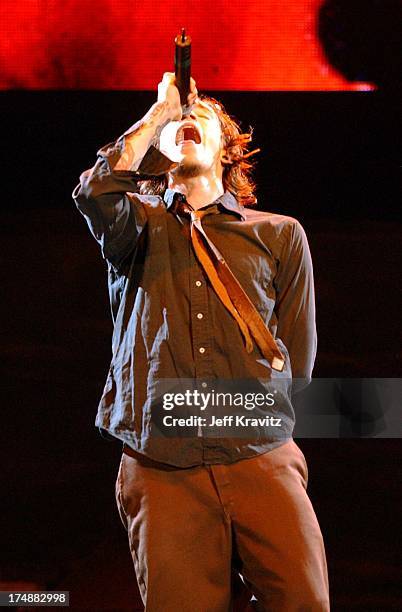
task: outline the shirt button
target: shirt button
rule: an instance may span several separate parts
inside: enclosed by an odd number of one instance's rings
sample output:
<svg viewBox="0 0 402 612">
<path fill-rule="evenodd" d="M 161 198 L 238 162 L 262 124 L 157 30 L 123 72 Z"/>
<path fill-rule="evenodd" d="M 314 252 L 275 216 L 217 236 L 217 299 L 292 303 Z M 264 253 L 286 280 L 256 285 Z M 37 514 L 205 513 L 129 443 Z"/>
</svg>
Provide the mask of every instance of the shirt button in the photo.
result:
<svg viewBox="0 0 402 612">
<path fill-rule="evenodd" d="M 206 382 L 202 382 L 201 386 L 204 388 L 206 388 L 208 386 Z"/>
<path fill-rule="evenodd" d="M 195 283 L 197 287 L 200 287 L 202 284 L 202 282 L 198 280 L 195 282 Z"/>
<path fill-rule="evenodd" d="M 204 347 L 200 347 L 199 350 L 199 351 L 202 355 L 204 353 L 206 349 Z"/>
<path fill-rule="evenodd" d="M 203 314 L 202 313 L 198 313 L 197 316 L 198 319 L 202 319 L 203 318 Z"/>
</svg>

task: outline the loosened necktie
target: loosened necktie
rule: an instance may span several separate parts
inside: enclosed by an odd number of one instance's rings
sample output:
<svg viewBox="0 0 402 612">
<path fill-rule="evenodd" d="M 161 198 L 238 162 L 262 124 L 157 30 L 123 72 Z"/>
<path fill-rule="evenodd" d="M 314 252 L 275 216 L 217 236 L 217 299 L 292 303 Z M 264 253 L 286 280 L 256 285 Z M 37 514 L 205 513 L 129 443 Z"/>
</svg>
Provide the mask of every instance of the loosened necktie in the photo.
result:
<svg viewBox="0 0 402 612">
<path fill-rule="evenodd" d="M 253 349 L 253 344 L 251 336 L 253 336 L 263 355 L 275 370 L 282 371 L 284 366 L 285 360 L 272 335 L 255 307 L 239 282 L 230 269 L 222 255 L 204 231 L 201 221 L 205 215 L 219 213 L 217 207 L 195 210 L 190 209 L 186 202 L 178 198 L 176 205 L 176 210 L 190 216 L 191 222 L 191 241 L 197 258 L 208 277 L 213 288 L 222 302 L 235 319 L 238 324 L 244 339 L 247 352 L 251 353 Z"/>
</svg>

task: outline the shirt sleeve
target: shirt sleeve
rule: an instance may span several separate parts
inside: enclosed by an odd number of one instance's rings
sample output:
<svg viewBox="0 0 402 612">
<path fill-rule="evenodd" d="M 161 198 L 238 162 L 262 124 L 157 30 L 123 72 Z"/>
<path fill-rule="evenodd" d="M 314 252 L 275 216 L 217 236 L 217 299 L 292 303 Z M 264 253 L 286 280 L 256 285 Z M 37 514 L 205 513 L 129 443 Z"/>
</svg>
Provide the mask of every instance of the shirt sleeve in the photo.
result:
<svg viewBox="0 0 402 612">
<path fill-rule="evenodd" d="M 74 190 L 72 196 L 77 208 L 85 218 L 91 232 L 101 247 L 102 256 L 116 266 L 124 259 L 135 246 L 138 237 L 146 223 L 146 217 L 140 197 L 135 195 L 138 191 L 138 181 L 145 180 L 166 173 L 172 165 L 171 161 L 157 149 L 151 145 L 136 171 L 113 171 L 124 150 L 124 138 L 139 127 L 138 121 L 115 142 L 104 146 L 97 153 L 98 157 L 94 166 L 81 174 L 79 183 Z"/>
<path fill-rule="evenodd" d="M 274 281 L 277 293 L 277 298 L 275 309 L 278 320 L 277 335 L 284 343 L 289 353 L 292 371 L 292 392 L 296 393 L 310 383 L 317 350 L 317 343 L 315 297 L 312 260 L 306 234 L 300 223 L 295 218 L 290 226 L 290 237 L 285 241 L 278 267 L 278 271 Z"/>
</svg>

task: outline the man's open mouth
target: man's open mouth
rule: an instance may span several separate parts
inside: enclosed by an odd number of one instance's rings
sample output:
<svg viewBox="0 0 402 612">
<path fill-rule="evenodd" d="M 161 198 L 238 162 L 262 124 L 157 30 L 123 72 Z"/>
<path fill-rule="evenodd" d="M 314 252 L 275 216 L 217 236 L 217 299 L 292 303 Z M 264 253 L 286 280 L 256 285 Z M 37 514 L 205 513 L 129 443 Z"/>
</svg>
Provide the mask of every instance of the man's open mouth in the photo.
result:
<svg viewBox="0 0 402 612">
<path fill-rule="evenodd" d="M 197 144 L 201 144 L 201 138 L 198 130 L 195 125 L 189 123 L 181 126 L 178 130 L 176 136 L 176 146 L 184 142 L 191 141 Z"/>
</svg>

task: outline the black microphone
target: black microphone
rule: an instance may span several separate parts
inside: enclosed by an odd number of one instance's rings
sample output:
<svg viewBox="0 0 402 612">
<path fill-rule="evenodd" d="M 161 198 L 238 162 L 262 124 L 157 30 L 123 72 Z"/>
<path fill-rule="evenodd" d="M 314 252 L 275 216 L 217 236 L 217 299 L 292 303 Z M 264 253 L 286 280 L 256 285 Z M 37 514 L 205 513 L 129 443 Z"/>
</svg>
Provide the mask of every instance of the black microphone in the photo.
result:
<svg viewBox="0 0 402 612">
<path fill-rule="evenodd" d="M 190 92 L 191 59 L 191 38 L 185 34 L 185 28 L 182 28 L 181 34 L 177 35 L 175 39 L 175 83 L 179 91 L 181 104 L 184 112 L 189 109 L 186 109 L 188 102 L 187 97 Z"/>
</svg>

